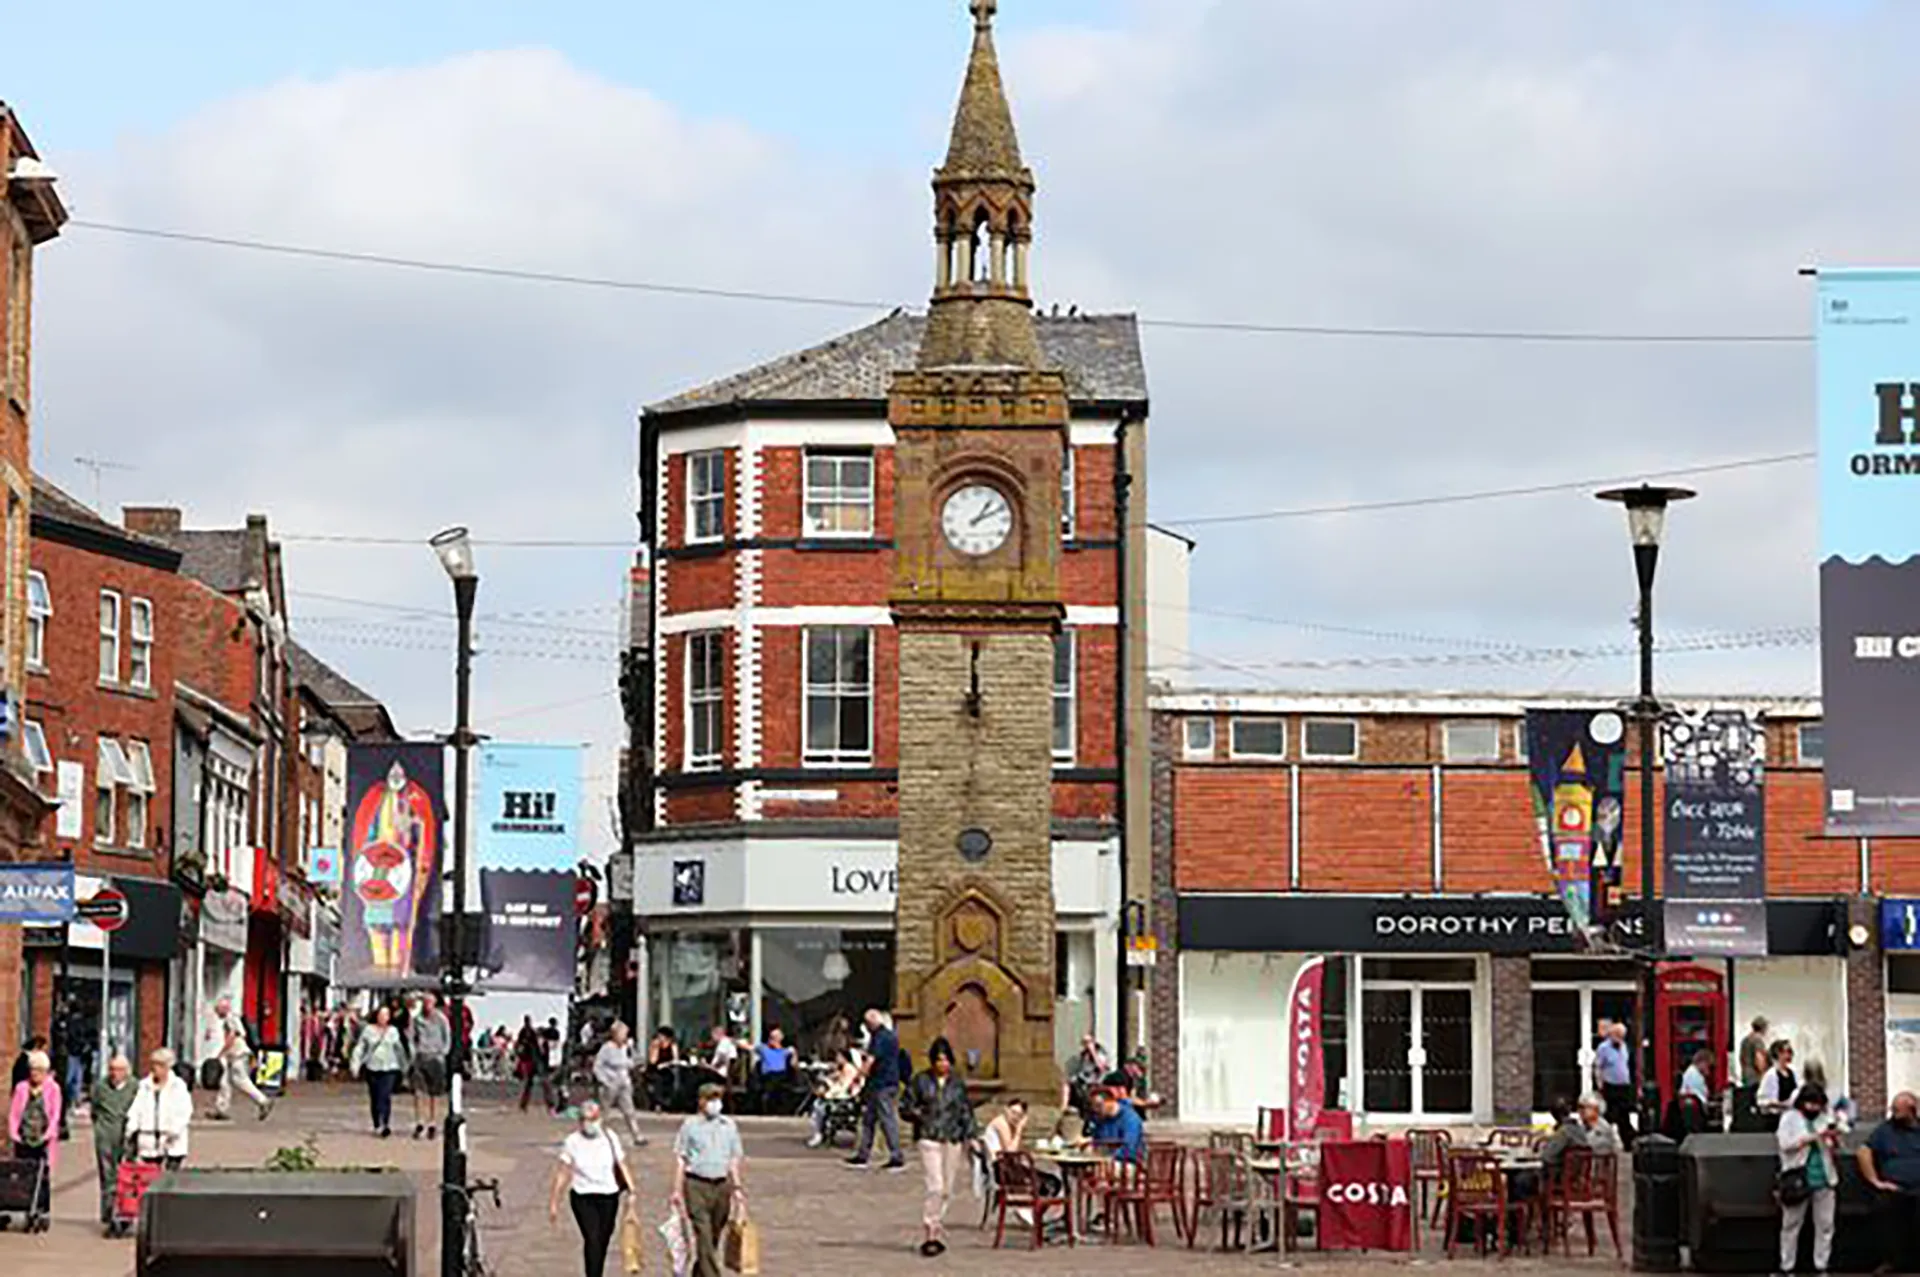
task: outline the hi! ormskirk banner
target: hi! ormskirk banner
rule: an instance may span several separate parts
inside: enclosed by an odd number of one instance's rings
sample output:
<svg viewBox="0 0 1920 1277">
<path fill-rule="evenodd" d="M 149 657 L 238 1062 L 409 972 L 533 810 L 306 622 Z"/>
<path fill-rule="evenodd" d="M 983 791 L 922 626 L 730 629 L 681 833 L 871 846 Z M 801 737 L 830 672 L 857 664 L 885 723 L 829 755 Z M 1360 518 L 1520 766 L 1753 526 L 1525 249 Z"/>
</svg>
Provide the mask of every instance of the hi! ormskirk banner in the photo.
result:
<svg viewBox="0 0 1920 1277">
<path fill-rule="evenodd" d="M 480 890 L 486 919 L 481 984 L 486 990 L 561 993 L 573 991 L 578 930 L 575 899 L 580 832 L 582 752 L 578 746 L 487 744 L 480 752 L 479 802 L 475 812 Z"/>
<path fill-rule="evenodd" d="M 1827 832 L 1836 836 L 1920 834 L 1920 758 L 1912 725 L 1920 719 L 1920 501 L 1920 270 L 1821 270 L 1817 285 L 1816 339 L 1820 525 L 1821 644 Z"/>
</svg>

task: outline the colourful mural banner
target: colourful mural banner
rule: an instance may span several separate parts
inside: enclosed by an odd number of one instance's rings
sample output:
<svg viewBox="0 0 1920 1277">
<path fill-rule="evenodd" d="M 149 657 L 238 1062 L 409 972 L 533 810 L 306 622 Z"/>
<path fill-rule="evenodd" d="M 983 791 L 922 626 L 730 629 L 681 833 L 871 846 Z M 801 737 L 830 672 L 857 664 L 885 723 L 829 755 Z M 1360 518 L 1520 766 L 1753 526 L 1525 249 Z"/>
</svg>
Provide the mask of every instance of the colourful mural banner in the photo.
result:
<svg viewBox="0 0 1920 1277">
<path fill-rule="evenodd" d="M 438 744 L 355 744 L 349 748 L 341 949 L 335 980 L 347 988 L 375 989 L 431 985 L 437 981 L 438 948 L 436 932 L 441 904 L 441 861 L 446 815 L 443 793 L 443 748 Z"/>
<path fill-rule="evenodd" d="M 490 991 L 565 993 L 573 991 L 578 927 L 575 896 L 580 839 L 582 752 L 579 746 L 488 744 L 480 750 L 479 799 L 476 813 L 479 884 L 486 921 L 480 987 Z"/>
<path fill-rule="evenodd" d="M 1537 710 L 1528 710 L 1526 718 L 1531 801 L 1542 852 L 1556 892 L 1582 940 L 1590 946 L 1601 942 L 1606 898 L 1620 880 L 1625 723 L 1620 713 L 1610 710 Z"/>
<path fill-rule="evenodd" d="M 1834 837 L 1920 834 L 1920 751 L 1914 750 L 1912 725 L 1920 716 L 1920 520 L 1913 517 L 1920 478 L 1920 270 L 1820 270 L 1816 322 L 1822 677 L 1827 832 Z"/>
</svg>

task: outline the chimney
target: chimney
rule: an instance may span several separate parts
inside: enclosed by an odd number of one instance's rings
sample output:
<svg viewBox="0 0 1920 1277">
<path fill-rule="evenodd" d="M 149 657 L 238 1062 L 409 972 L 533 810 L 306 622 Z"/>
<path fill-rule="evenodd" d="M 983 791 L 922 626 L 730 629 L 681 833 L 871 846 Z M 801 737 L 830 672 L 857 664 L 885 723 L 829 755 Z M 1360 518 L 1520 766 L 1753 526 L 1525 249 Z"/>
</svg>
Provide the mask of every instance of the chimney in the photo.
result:
<svg viewBox="0 0 1920 1277">
<path fill-rule="evenodd" d="M 122 509 L 123 525 L 128 531 L 148 536 L 165 539 L 182 532 L 182 511 L 176 507 L 143 507 L 129 506 Z"/>
</svg>

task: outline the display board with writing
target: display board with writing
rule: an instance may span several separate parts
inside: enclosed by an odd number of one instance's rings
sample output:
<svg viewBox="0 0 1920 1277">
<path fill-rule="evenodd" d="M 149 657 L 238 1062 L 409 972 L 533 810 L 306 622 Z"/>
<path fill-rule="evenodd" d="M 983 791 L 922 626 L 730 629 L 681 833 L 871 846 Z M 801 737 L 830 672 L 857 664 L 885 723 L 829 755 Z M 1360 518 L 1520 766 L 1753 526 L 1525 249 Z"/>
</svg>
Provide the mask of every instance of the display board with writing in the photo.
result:
<svg viewBox="0 0 1920 1277">
<path fill-rule="evenodd" d="M 1765 898 L 1764 732 L 1750 712 L 1733 709 L 1678 711 L 1667 716 L 1662 735 L 1665 776 L 1663 826 L 1666 897 L 1685 900 L 1753 900 Z"/>
</svg>

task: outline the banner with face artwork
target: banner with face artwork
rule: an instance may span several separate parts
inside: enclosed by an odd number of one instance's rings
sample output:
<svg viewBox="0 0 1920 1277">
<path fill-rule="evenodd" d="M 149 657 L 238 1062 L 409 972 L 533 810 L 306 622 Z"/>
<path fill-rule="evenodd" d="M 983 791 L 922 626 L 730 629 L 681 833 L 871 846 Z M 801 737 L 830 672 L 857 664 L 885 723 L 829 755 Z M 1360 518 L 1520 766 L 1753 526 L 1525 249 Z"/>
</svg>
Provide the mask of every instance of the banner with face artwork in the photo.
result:
<svg viewBox="0 0 1920 1277">
<path fill-rule="evenodd" d="M 1526 717 L 1531 803 L 1543 854 L 1553 887 L 1580 936 L 1589 944 L 1599 943 L 1605 914 L 1594 907 L 1620 881 L 1625 722 L 1616 710 L 1528 710 Z"/>
<path fill-rule="evenodd" d="M 443 795 L 443 747 L 437 744 L 355 744 L 349 748 L 341 939 L 336 981 L 345 987 L 375 989 L 430 985 L 437 982 L 441 865 L 447 813 Z"/>
<path fill-rule="evenodd" d="M 580 850 L 581 748 L 574 746 L 488 744 L 481 749 L 476 825 L 480 888 L 486 920 L 481 986 L 488 991 L 572 992 L 578 930 L 575 897 Z"/>
</svg>

